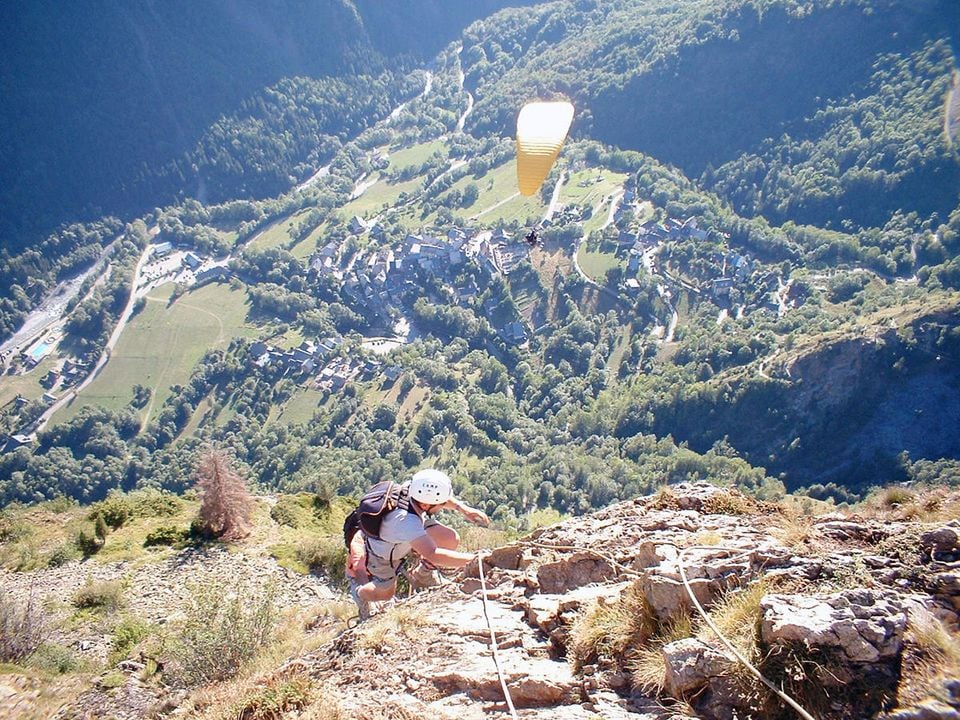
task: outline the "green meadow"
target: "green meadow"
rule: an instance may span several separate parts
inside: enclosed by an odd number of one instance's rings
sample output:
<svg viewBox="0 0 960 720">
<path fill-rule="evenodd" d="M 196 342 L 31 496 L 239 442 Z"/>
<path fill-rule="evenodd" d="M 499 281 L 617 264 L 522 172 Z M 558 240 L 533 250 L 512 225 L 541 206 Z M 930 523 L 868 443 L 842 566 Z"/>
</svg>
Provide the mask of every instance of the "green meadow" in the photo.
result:
<svg viewBox="0 0 960 720">
<path fill-rule="evenodd" d="M 445 140 L 439 139 L 419 144 L 389 153 L 389 170 L 398 171 L 413 166 L 420 166 L 438 151 L 446 157 L 447 149 Z"/>
<path fill-rule="evenodd" d="M 512 160 L 492 169 L 479 179 L 470 175 L 462 178 L 452 185 L 451 190 L 456 189 L 461 191 L 472 182 L 477 185 L 479 192 L 477 199 L 471 206 L 454 209 L 455 215 L 465 219 L 475 220 L 483 225 L 492 226 L 500 222 L 510 222 L 515 220 L 522 224 L 526 223 L 529 218 L 542 218 L 547 208 L 538 195 L 527 197 L 520 195 L 517 187 L 516 160 Z"/>
<path fill-rule="evenodd" d="M 388 207 L 392 207 L 398 203 L 400 196 L 404 193 L 410 195 L 419 191 L 422 186 L 422 179 L 418 178 L 396 184 L 392 184 L 381 178 L 366 190 L 362 195 L 346 204 L 339 211 L 340 216 L 347 220 L 356 215 L 363 217 L 371 216 Z"/>
<path fill-rule="evenodd" d="M 121 336 L 108 362 L 96 379 L 82 391 L 75 401 L 56 415 L 55 422 L 67 421 L 84 406 L 99 405 L 112 409 L 124 408 L 133 399 L 133 384 L 140 384 L 152 389 L 151 402 L 140 412 L 145 423 L 157 415 L 173 385 L 186 383 L 200 359 L 208 350 L 226 347 L 232 338 L 239 336 L 253 338 L 261 334 L 261 328 L 247 320 L 248 305 L 245 291 L 232 289 L 229 285 L 214 283 L 185 294 L 171 304 L 172 285 L 164 285 L 148 295 L 146 304 L 142 311 L 133 317 Z"/>
<path fill-rule="evenodd" d="M 591 251 L 587 249 L 587 243 L 582 243 L 578 252 L 578 261 L 582 269 L 586 275 L 602 285 L 605 281 L 605 275 L 608 270 L 619 265 L 625 265 L 613 253 L 599 252 Z"/>
</svg>

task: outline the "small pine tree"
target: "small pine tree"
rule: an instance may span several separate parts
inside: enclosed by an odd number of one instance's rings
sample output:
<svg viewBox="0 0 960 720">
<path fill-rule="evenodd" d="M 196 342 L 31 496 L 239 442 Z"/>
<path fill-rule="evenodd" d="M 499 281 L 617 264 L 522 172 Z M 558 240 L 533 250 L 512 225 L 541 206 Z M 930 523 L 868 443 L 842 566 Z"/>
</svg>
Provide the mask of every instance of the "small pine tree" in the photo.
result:
<svg viewBox="0 0 960 720">
<path fill-rule="evenodd" d="M 231 468 L 229 459 L 223 451 L 210 449 L 201 454 L 197 472 L 197 487 L 201 502 L 200 513 L 200 521 L 213 536 L 225 540 L 236 540 L 249 534 L 253 507 L 253 501 L 243 479 Z"/>
</svg>

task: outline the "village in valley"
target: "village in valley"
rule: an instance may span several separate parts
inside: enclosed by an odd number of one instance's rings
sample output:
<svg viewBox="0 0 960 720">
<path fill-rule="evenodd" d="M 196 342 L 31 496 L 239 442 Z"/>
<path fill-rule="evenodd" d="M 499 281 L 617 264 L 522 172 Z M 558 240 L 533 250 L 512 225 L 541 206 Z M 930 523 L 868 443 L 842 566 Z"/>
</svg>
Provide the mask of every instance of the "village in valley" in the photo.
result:
<svg viewBox="0 0 960 720">
<path fill-rule="evenodd" d="M 412 316 L 413 302 L 424 297 L 432 304 L 471 307 L 490 322 L 503 346 L 525 347 L 537 329 L 516 310 L 506 319 L 496 298 L 479 299 L 492 277 L 508 278 L 538 250 L 521 229 L 459 225 L 407 233 L 400 241 L 390 237 L 380 221 L 355 215 L 347 222 L 348 241 L 329 240 L 305 260 L 307 276 L 335 287 L 349 308 L 367 318 L 373 335 L 348 344 L 340 334 L 304 340 L 296 347 L 282 347 L 265 338 L 251 343 L 247 357 L 252 366 L 332 394 L 354 379 L 369 380 L 381 374 L 389 384 L 402 373 L 400 366 L 382 361 L 381 356 L 420 335 Z M 572 228 L 578 238 L 569 248 L 574 266 L 585 282 L 614 294 L 626 305 L 640 292 L 644 275 L 652 283 L 674 319 L 665 318 L 650 331 L 662 342 L 670 342 L 676 318 L 675 300 L 684 290 L 708 297 L 720 308 L 718 322 L 760 309 L 781 315 L 799 298 L 776 270 L 761 273 L 751 256 L 725 249 L 727 238 L 713 229 L 701 228 L 697 218 L 650 217 L 642 212 L 635 185 L 631 182 L 605 198 L 599 207 L 559 206 L 538 224 L 543 233 Z M 187 243 L 168 240 L 156 229 L 138 268 L 132 303 L 163 284 L 174 283 L 176 295 L 212 282 L 244 281 L 231 255 L 210 258 Z M 92 374 L 90 365 L 66 356 L 40 380 L 45 392 L 39 401 L 48 411 L 8 436 L 6 451 L 34 442 L 35 433 L 58 406 L 73 398 Z M 605 286 L 605 278 L 588 277 L 577 261 L 585 221 L 609 202 L 609 218 L 602 231 L 622 272 L 615 288 Z M 713 242 L 717 248 L 707 277 L 692 278 L 668 258 L 662 250 L 686 241 Z M 27 374 L 56 349 L 62 333 L 55 328 L 42 333 L 7 362 L 6 373 Z M 747 307 L 747 298 L 761 298 L 755 307 Z M 424 278 L 431 278 L 429 291 L 424 289 Z M 30 402 L 19 395 L 18 407 Z"/>
</svg>

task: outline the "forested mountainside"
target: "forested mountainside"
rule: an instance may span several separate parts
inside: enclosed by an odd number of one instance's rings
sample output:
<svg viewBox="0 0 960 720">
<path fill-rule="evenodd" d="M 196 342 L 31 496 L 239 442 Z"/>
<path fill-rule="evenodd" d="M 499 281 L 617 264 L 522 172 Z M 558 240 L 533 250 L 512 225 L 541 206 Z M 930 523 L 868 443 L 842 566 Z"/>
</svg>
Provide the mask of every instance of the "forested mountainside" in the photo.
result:
<svg viewBox="0 0 960 720">
<path fill-rule="evenodd" d="M 462 26 L 505 5 L 505 0 L 449 4 L 428 0 L 405 1 L 401 4 L 339 0 L 286 1 L 216 0 L 197 4 L 186 0 L 158 3 L 97 0 L 67 4 L 44 0 L 28 3 L 3 3 L 0 19 L 6 29 L 4 46 L 0 51 L 0 83 L 5 97 L 0 112 L 0 205 L 7 209 L 0 218 L 0 245 L 11 250 L 25 248 L 64 221 L 95 220 L 104 213 L 128 217 L 171 201 L 180 191 L 193 197 L 204 189 L 166 165 L 191 166 L 202 134 L 223 115 L 232 116 L 243 102 L 257 104 L 256 94 L 285 78 L 321 78 L 383 73 L 424 62 L 457 36 Z M 236 188 L 263 197 L 280 192 L 279 187 Z M 353 122 L 370 122 L 371 108 L 355 106 Z"/>
<path fill-rule="evenodd" d="M 741 211 L 757 215 L 756 198 L 762 195 L 763 215 L 778 223 L 788 220 L 823 225 L 847 219 L 866 225 L 881 225 L 894 209 L 947 213 L 955 207 L 956 152 L 942 132 L 941 107 L 948 87 L 960 21 L 960 8 L 955 3 L 933 0 L 910 4 L 863 2 L 817 3 L 706 2 L 667 6 L 655 3 L 580 3 L 572 1 L 542 5 L 537 15 L 518 10 L 497 24 L 476 24 L 464 34 L 467 83 L 476 92 L 477 104 L 470 126 L 506 132 L 512 120 L 509 108 L 530 94 L 567 93 L 579 102 L 578 131 L 620 148 L 640 150 L 683 169 L 691 177 L 703 175 L 708 188 L 721 181 Z M 902 84 L 921 75 L 930 91 Z M 712 170 L 731 162 L 729 179 Z M 892 59 L 878 73 L 877 62 L 884 55 Z M 860 128 L 862 135 L 851 136 L 850 127 Z"/>
<path fill-rule="evenodd" d="M 960 241 L 955 38 L 957 8 L 952 3 L 713 0 L 679 4 L 654 0 L 562 0 L 499 11 L 467 26 L 422 67 L 385 69 L 381 56 L 351 75 L 285 78 L 259 89 L 211 124 L 176 159 L 143 168 L 133 182 L 162 189 L 152 210 L 129 222 L 109 216 L 64 228 L 19 255 L 4 251 L 0 326 L 5 334 L 0 423 L 10 438 L 0 460 L 0 496 L 5 502 L 65 495 L 93 501 L 113 489 L 151 485 L 181 492 L 188 484 L 196 448 L 206 443 L 228 448 L 261 487 L 348 494 L 427 463 L 457 470 L 462 493 L 510 527 L 536 507 L 580 513 L 679 479 L 713 479 L 768 498 L 793 489 L 836 502 L 856 501 L 878 485 L 902 480 L 957 483 L 959 447 L 951 428 L 958 416 Z M 568 96 L 578 107 L 572 137 L 538 198 L 517 195 L 511 124 L 522 101 L 530 97 Z M 676 132 L 633 122 L 659 107 Z M 363 16 L 374 8 L 357 3 L 367 34 L 387 32 Z M 530 247 L 522 237 L 541 223 L 543 247 Z"/>
</svg>

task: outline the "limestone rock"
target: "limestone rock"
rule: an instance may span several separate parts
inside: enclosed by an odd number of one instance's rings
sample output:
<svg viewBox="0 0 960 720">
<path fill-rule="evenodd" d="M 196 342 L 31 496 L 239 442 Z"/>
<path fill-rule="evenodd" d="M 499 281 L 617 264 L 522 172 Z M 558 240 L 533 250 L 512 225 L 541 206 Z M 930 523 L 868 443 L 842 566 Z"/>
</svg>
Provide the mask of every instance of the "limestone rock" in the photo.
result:
<svg viewBox="0 0 960 720">
<path fill-rule="evenodd" d="M 688 638 L 667 644 L 661 649 L 666 664 L 665 689 L 673 697 L 679 699 L 686 697 L 707 685 L 712 679 L 728 675 L 735 662 L 704 643 L 694 638 Z"/>
<path fill-rule="evenodd" d="M 586 552 L 579 552 L 555 562 L 541 564 L 537 572 L 537 578 L 541 591 L 547 593 L 561 593 L 593 583 L 600 583 L 611 580 L 617 576 L 618 572 L 607 560 Z"/>
<path fill-rule="evenodd" d="M 944 526 L 939 528 L 923 533 L 920 538 L 921 547 L 926 551 L 925 553 L 928 557 L 932 555 L 935 557 L 941 554 L 947 554 L 954 555 L 960 552 L 960 528 L 952 526 Z"/>
<path fill-rule="evenodd" d="M 839 651 L 847 661 L 855 663 L 874 663 L 895 658 L 901 651 L 907 619 L 906 613 L 892 594 L 865 590 L 855 590 L 820 597 L 797 595 L 769 595 L 763 598 L 760 604 L 762 616 L 761 638 L 765 644 L 803 643 L 807 646 Z"/>
</svg>

